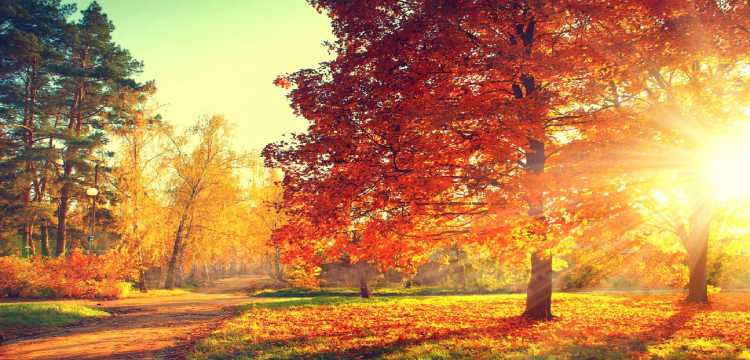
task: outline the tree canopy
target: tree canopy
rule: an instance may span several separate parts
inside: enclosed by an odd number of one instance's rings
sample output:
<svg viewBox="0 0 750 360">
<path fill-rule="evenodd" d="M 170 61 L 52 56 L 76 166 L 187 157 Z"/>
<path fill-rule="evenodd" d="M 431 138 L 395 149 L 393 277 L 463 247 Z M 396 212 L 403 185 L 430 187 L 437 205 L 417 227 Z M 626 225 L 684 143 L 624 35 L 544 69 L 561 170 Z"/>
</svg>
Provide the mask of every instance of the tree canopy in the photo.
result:
<svg viewBox="0 0 750 360">
<path fill-rule="evenodd" d="M 385 267 L 406 267 L 424 260 L 426 251 L 453 241 L 489 243 L 500 258 L 518 262 L 532 255 L 526 314 L 549 319 L 553 252 L 570 245 L 571 231 L 584 231 L 592 220 L 614 234 L 638 227 L 638 214 L 633 211 L 633 195 L 649 166 L 673 171 L 677 164 L 655 161 L 659 154 L 650 149 L 609 164 L 604 156 L 620 155 L 626 144 L 645 142 L 648 136 L 657 136 L 658 113 L 669 98 L 668 83 L 691 78 L 690 71 L 713 71 L 715 66 L 739 68 L 747 62 L 746 5 L 709 1 L 666 4 L 637 1 L 610 3 L 591 1 L 536 2 L 530 1 L 387 1 L 375 6 L 366 2 L 312 1 L 312 5 L 330 16 L 337 41 L 329 45 L 337 58 L 314 69 L 306 69 L 278 78 L 277 85 L 290 88 L 291 107 L 310 122 L 308 132 L 266 147 L 267 164 L 284 169 L 285 203 L 295 218 L 277 235 L 289 244 L 290 254 L 314 263 L 346 253 L 359 261 L 370 261 Z M 352 241 L 351 230 L 361 232 L 361 240 Z M 740 71 L 728 76 L 740 82 L 743 76 Z M 690 113 L 687 103 L 679 110 Z M 701 107 L 705 113 L 717 107 Z"/>
</svg>

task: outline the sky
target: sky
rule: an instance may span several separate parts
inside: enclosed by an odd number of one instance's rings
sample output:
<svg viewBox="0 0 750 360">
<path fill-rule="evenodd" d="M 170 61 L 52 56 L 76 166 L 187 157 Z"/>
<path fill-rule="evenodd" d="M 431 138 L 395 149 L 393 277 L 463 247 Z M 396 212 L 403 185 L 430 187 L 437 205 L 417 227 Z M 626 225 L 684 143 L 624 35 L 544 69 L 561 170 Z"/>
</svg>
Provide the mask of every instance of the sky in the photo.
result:
<svg viewBox="0 0 750 360">
<path fill-rule="evenodd" d="M 285 96 L 286 91 L 273 85 L 273 80 L 279 75 L 303 68 L 316 67 L 318 63 L 332 58 L 321 42 L 333 39 L 327 15 L 317 13 L 305 0 L 97 0 L 115 26 L 113 40 L 130 51 L 132 56 L 144 62 L 144 71 L 137 80 L 155 80 L 157 88 L 156 100 L 160 106 L 159 112 L 166 120 L 179 127 L 193 124 L 203 115 L 222 114 L 234 125 L 237 150 L 260 150 L 268 143 L 282 138 L 284 133 L 305 131 L 306 120 L 295 117 Z M 88 6 L 91 0 L 75 0 L 79 10 Z"/>
</svg>

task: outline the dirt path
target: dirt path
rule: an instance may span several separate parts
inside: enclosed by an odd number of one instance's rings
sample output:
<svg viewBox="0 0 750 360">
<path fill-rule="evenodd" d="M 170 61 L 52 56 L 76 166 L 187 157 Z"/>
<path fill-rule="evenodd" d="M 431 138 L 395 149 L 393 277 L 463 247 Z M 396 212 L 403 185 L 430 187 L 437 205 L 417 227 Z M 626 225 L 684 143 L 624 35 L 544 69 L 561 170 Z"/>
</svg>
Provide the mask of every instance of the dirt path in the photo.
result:
<svg viewBox="0 0 750 360">
<path fill-rule="evenodd" d="M 212 329 L 224 318 L 231 315 L 231 307 L 253 301 L 246 295 L 245 289 L 261 287 L 268 279 L 255 276 L 245 276 L 221 280 L 213 287 L 182 295 L 144 298 L 132 298 L 100 302 L 102 308 L 114 315 L 102 320 L 90 321 L 79 326 L 60 329 L 41 336 L 11 342 L 0 345 L 0 359 L 177 359 L 181 358 L 194 339 L 205 334 Z"/>
</svg>

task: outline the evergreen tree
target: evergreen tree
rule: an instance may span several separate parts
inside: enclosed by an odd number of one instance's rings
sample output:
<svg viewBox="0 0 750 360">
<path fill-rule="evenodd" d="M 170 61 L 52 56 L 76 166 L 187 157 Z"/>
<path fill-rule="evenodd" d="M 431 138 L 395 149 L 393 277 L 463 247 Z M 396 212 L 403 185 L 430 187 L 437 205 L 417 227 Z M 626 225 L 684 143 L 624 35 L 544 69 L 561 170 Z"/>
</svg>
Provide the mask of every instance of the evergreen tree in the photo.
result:
<svg viewBox="0 0 750 360">
<path fill-rule="evenodd" d="M 39 164 L 49 164 L 48 151 L 39 146 L 44 139 L 44 131 L 47 120 L 46 99 L 54 84 L 52 71 L 61 59 L 59 52 L 67 15 L 74 9 L 69 5 L 62 6 L 59 0 L 34 0 L 30 1 L 0 1 L 0 18 L 4 19 L 0 28 L 0 118 L 4 125 L 4 135 L 2 164 L 4 197 L 10 207 L 5 209 L 5 214 L 14 214 L 0 226 L 22 228 L 24 244 L 33 254 L 34 246 L 32 241 L 33 225 L 36 219 L 43 218 L 44 208 L 37 205 L 44 198 L 38 174 L 46 172 L 46 167 Z"/>
<path fill-rule="evenodd" d="M 86 186 L 96 186 L 94 176 L 96 153 L 107 141 L 107 130 L 118 121 L 118 117 L 113 115 L 113 105 L 119 91 L 125 88 L 138 88 L 137 84 L 131 79 L 132 75 L 140 71 L 142 64 L 132 59 L 128 51 L 121 48 L 112 41 L 111 36 L 114 26 L 97 2 L 93 2 L 82 14 L 80 21 L 69 29 L 65 63 L 69 65 L 61 69 L 61 96 L 68 105 L 66 122 L 59 130 L 59 137 L 62 141 L 62 165 L 57 180 L 60 189 L 59 193 L 57 215 L 57 256 L 64 254 L 67 245 L 67 220 L 71 202 L 80 198 Z"/>
<path fill-rule="evenodd" d="M 117 98 L 122 92 L 144 88 L 130 78 L 141 69 L 142 64 L 132 59 L 128 51 L 115 44 L 110 37 L 114 27 L 96 1 L 82 12 L 80 20 L 72 24 L 67 18 L 75 11 L 75 5 L 63 5 L 60 0 L 38 0 L 20 1 L 0 0 L 0 109 L 0 209 L 1 213 L 0 232 L 8 237 L 20 233 L 23 245 L 32 255 L 35 251 L 34 235 L 37 228 L 41 253 L 48 256 L 52 252 L 49 245 L 50 227 L 57 223 L 55 254 L 62 255 L 69 246 L 67 236 L 70 205 L 80 200 L 85 188 L 96 185 L 96 159 L 100 158 L 109 136 L 123 119 L 123 109 L 117 109 Z"/>
</svg>

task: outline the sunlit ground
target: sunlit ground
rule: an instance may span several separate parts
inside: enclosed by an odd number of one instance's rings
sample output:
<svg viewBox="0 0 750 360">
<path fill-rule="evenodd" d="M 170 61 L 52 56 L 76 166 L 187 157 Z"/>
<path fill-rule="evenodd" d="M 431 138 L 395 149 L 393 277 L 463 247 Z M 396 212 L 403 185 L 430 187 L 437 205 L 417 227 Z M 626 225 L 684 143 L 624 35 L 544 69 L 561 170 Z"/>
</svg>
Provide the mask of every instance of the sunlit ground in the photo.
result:
<svg viewBox="0 0 750 360">
<path fill-rule="evenodd" d="M 175 288 L 173 289 L 151 289 L 146 292 L 141 292 L 136 289 L 130 289 L 125 296 L 121 296 L 124 298 L 149 298 L 160 297 L 177 296 L 190 293 L 192 289 L 188 288 Z"/>
<path fill-rule="evenodd" d="M 523 295 L 491 295 L 424 297 L 383 297 L 371 300 L 341 297 L 326 297 L 299 299 L 283 299 L 249 308 L 237 318 L 224 324 L 216 333 L 199 343 L 191 359 L 239 358 L 244 359 L 275 359 L 312 358 L 316 359 L 361 358 L 403 359 L 426 358 L 528 359 L 535 358 L 667 358 L 674 359 L 715 358 L 750 358 L 750 332 L 750 293 L 716 294 L 711 305 L 687 305 L 680 301 L 681 295 L 615 295 L 555 294 L 553 310 L 557 318 L 551 322 L 531 323 L 519 317 L 525 301 Z"/>
</svg>

